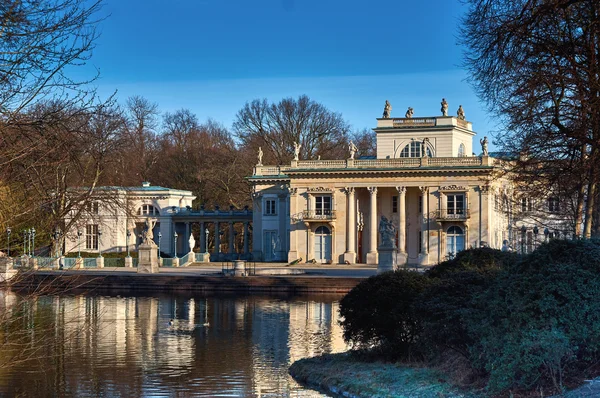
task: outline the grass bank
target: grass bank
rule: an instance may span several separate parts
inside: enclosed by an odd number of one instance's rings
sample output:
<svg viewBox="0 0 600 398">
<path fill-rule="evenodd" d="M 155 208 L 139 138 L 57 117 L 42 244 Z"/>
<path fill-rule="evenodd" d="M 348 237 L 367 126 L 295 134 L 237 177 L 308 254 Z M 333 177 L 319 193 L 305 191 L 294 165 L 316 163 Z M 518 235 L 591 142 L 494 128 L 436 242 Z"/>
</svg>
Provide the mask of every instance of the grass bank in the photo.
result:
<svg viewBox="0 0 600 398">
<path fill-rule="evenodd" d="M 392 363 L 364 361 L 348 352 L 338 354 L 328 354 L 312 358 L 307 358 L 294 362 L 288 371 L 296 381 L 302 384 L 322 391 L 326 393 L 349 398 L 376 398 L 380 397 L 409 398 L 473 398 L 482 396 L 462 391 L 445 380 L 443 373 L 433 369 L 420 367 L 414 367 Z"/>
</svg>

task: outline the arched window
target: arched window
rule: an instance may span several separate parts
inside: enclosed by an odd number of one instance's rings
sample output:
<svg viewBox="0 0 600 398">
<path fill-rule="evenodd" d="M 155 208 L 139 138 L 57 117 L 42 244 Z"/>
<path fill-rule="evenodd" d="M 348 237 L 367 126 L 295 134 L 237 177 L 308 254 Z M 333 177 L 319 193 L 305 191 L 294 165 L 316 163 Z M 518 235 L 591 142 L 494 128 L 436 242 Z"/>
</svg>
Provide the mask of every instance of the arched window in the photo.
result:
<svg viewBox="0 0 600 398">
<path fill-rule="evenodd" d="M 465 249 L 465 238 L 463 229 L 457 226 L 450 226 L 447 231 L 446 237 L 447 255 L 450 257 L 455 257 L 456 253 Z"/>
<path fill-rule="evenodd" d="M 458 151 L 458 157 L 464 157 L 465 155 L 465 147 L 463 143 L 462 142 L 459 146 Z"/>
<path fill-rule="evenodd" d="M 138 210 L 138 215 L 150 215 L 154 216 L 155 215 L 159 215 L 159 211 L 154 206 L 149 204 L 146 204 L 141 206 Z"/>
<path fill-rule="evenodd" d="M 401 150 L 400 157 L 422 157 L 422 145 L 423 145 L 421 141 L 413 141 L 407 145 Z M 427 155 L 428 157 L 432 157 L 432 153 L 429 147 L 426 145 Z"/>
</svg>

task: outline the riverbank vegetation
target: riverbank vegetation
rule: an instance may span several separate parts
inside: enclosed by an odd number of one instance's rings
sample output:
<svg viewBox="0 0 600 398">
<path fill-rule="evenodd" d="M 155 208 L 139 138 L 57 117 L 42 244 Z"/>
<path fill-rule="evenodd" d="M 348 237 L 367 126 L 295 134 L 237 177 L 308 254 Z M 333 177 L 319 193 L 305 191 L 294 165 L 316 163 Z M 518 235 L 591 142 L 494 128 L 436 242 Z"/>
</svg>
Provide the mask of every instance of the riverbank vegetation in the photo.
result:
<svg viewBox="0 0 600 398">
<path fill-rule="evenodd" d="M 484 394 L 506 396 L 543 396 L 560 393 L 600 374 L 600 242 L 588 240 L 551 240 L 527 256 L 503 252 L 488 248 L 472 249 L 459 253 L 456 258 L 439 264 L 424 274 L 403 270 L 381 274 L 364 281 L 343 298 L 340 304 L 344 337 L 355 349 L 368 350 L 370 356 L 378 360 L 408 364 L 419 362 L 431 367 L 449 370 L 446 376 L 457 384 L 478 389 Z"/>
</svg>

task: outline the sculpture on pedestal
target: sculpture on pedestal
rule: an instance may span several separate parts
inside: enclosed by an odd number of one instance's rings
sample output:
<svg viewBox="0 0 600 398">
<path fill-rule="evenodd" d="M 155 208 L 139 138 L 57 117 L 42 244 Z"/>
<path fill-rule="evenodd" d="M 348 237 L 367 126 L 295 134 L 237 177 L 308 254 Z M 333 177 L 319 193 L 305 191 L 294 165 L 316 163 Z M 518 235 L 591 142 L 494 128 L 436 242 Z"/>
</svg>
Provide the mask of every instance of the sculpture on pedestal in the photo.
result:
<svg viewBox="0 0 600 398">
<path fill-rule="evenodd" d="M 380 247 L 385 248 L 394 248 L 395 246 L 396 229 L 390 220 L 388 220 L 386 216 L 381 216 L 379 227 L 379 232 L 381 236 Z"/>
<path fill-rule="evenodd" d="M 193 252 L 194 246 L 195 248 L 196 241 L 192 233 L 190 235 L 189 242 L 188 240 L 189 244 L 190 252 Z"/>
<path fill-rule="evenodd" d="M 461 120 L 465 120 L 466 119 L 465 117 L 464 108 L 463 110 L 462 105 L 459 105 L 459 107 L 457 111 L 457 118 Z"/>
<path fill-rule="evenodd" d="M 484 136 L 484 138 L 479 140 L 482 147 L 482 156 L 488 156 L 488 141 L 487 136 Z"/>
<path fill-rule="evenodd" d="M 298 142 L 294 142 L 294 160 L 298 161 L 299 159 L 300 149 L 302 145 L 297 143 Z"/>
<path fill-rule="evenodd" d="M 152 220 L 150 217 L 146 218 L 144 230 L 142 232 L 142 244 L 151 245 L 155 245 L 154 241 L 153 240 L 153 229 L 156 223 L 156 220 Z"/>
<path fill-rule="evenodd" d="M 350 141 L 349 145 L 350 159 L 354 159 L 354 157 L 358 149 L 355 144 L 351 141 Z"/>
<path fill-rule="evenodd" d="M 448 104 L 444 97 L 443 99 L 442 97 L 441 106 L 441 111 L 443 116 L 447 116 L 448 114 Z"/>
<path fill-rule="evenodd" d="M 406 113 L 405 114 L 405 118 L 412 118 L 414 113 L 414 111 L 412 107 L 408 107 L 408 109 Z"/>
<path fill-rule="evenodd" d="M 383 118 L 390 118 L 390 114 L 391 114 L 392 107 L 388 100 L 386 100 L 383 113 Z"/>
</svg>

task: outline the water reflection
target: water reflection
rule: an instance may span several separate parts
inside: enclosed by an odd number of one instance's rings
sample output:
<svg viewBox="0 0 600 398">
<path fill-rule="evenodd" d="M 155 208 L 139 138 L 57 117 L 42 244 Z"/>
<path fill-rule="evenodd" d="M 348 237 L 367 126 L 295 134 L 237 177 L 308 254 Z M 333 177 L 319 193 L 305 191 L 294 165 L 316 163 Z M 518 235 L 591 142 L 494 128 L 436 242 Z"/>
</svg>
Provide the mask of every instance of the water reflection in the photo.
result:
<svg viewBox="0 0 600 398">
<path fill-rule="evenodd" d="M 286 372 L 291 362 L 304 357 L 347 350 L 338 321 L 338 298 L 303 298 L 285 299 L 251 296 L 233 297 L 171 296 L 135 297 L 81 295 L 39 298 L 35 300 L 26 300 L 12 293 L 0 292 L 0 312 L 6 314 L 23 313 L 29 321 L 20 323 L 19 335 L 25 339 L 28 346 L 37 347 L 39 351 L 34 358 L 11 362 L 10 366 L 0 367 L 0 396 L 51 396 L 161 397 L 170 396 L 273 397 L 277 396 L 312 397 L 322 395 L 298 386 Z M 2 356 L 13 334 L 5 330 L 2 334 Z"/>
</svg>

